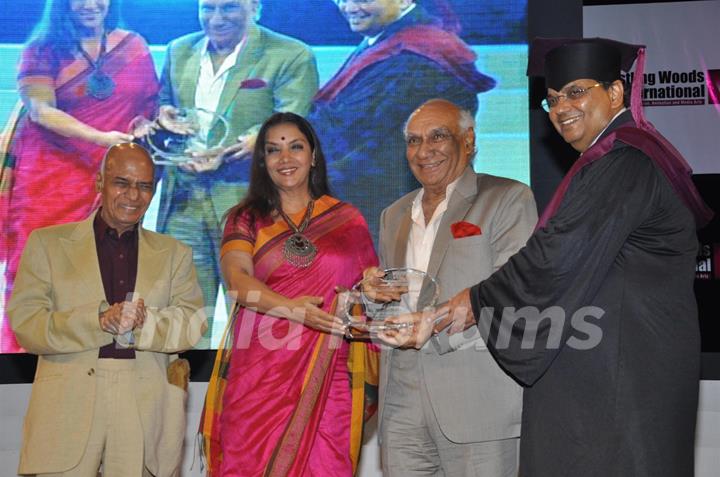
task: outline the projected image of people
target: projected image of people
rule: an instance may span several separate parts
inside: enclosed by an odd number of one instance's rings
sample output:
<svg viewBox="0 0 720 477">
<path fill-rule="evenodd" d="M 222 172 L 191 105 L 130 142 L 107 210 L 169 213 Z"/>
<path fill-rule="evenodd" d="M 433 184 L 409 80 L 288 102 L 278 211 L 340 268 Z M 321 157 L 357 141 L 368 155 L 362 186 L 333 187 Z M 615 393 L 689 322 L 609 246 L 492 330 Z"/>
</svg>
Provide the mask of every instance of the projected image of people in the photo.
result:
<svg viewBox="0 0 720 477">
<path fill-rule="evenodd" d="M 197 348 L 217 348 L 234 302 L 220 271 L 220 248 L 228 211 L 248 194 L 252 153 L 260 125 L 276 112 L 292 112 L 308 119 L 323 145 L 327 162 L 327 174 L 335 197 L 356 207 L 366 220 L 373 244 L 377 245 L 379 217 L 385 207 L 419 186 L 406 165 L 403 123 L 419 105 L 435 97 L 453 102 L 476 118 L 476 171 L 529 183 L 526 57 L 527 0 L 23 0 L 21 9 L 7 9 L 6 28 L 0 30 L 0 62 L 19 67 L 13 74 L 0 75 L 0 126 L 6 125 L 0 140 L 3 166 L 0 187 L 0 315 L 4 317 L 18 260 L 28 234 L 37 227 L 85 219 L 97 206 L 88 180 L 97 172 L 103 147 L 122 141 L 141 142 L 152 154 L 157 167 L 157 192 L 142 221 L 143 227 L 172 236 L 191 247 L 206 306 L 209 327 Z M 4 319 L 0 352 L 19 351 Z M 16 102 L 24 105 L 17 115 L 12 108 Z"/>
<path fill-rule="evenodd" d="M 330 174 L 339 196 L 359 207 L 368 221 L 373 235 L 377 238 L 380 212 L 397 198 L 417 187 L 417 183 L 403 163 L 404 152 L 403 123 L 414 109 L 431 98 L 444 98 L 475 114 L 478 107 L 477 95 L 494 87 L 496 81 L 475 68 L 476 54 L 456 35 L 460 28 L 457 18 L 446 8 L 444 17 L 430 15 L 423 4 L 444 2 L 416 2 L 412 0 L 391 0 L 369 1 L 333 0 L 352 31 L 364 38 L 340 69 L 316 96 L 309 118 L 317 128 L 325 141 L 330 164 Z"/>
<path fill-rule="evenodd" d="M 131 124 L 139 124 L 138 116 L 153 116 L 158 85 L 152 59 L 145 41 L 138 34 L 118 28 L 120 0 L 48 0 L 42 20 L 36 26 L 20 57 L 17 86 L 22 102 L 10 118 L 2 140 L 3 167 L 0 194 L 0 259 L 5 267 L 5 304 L 9 298 L 21 253 L 30 232 L 39 227 L 80 220 L 88 216 L 98 204 L 92 180 L 98 170 L 105 149 L 113 144 L 134 140 Z M 20 349 L 4 319 L 0 351 L 11 352 Z"/>
<path fill-rule="evenodd" d="M 166 167 L 157 227 L 158 231 L 168 233 L 191 246 L 211 324 L 220 282 L 218 251 L 224 214 L 246 194 L 248 180 L 249 158 L 257 131 L 264 120 L 274 112 L 285 111 L 306 114 L 310 106 L 310 101 L 318 86 L 318 77 L 313 54 L 305 44 L 257 25 L 255 21 L 261 7 L 259 0 L 198 0 L 198 15 L 203 31 L 183 36 L 169 44 L 161 81 L 159 122 L 170 129 L 178 108 L 198 108 L 224 115 L 229 126 L 225 142 L 203 154 L 194 154 L 188 162 L 176 167 Z M 212 325 L 200 347 L 208 347 L 212 329 Z"/>
</svg>

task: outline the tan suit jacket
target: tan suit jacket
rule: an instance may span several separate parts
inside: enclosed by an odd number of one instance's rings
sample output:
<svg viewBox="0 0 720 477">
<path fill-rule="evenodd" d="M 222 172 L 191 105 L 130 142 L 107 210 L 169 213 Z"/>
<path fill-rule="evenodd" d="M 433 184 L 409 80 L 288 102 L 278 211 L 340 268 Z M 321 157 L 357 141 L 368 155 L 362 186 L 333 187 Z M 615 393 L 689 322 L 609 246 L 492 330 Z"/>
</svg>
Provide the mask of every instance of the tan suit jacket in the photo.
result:
<svg viewBox="0 0 720 477">
<path fill-rule="evenodd" d="M 96 386 L 95 377 L 99 348 L 112 342 L 112 336 L 100 329 L 98 317 L 101 304 L 106 304 L 93 231 L 93 215 L 85 221 L 38 229 L 30 235 L 21 260 L 8 310 L 12 326 L 19 342 L 29 353 L 38 354 L 38 363 L 23 431 L 23 439 L 18 474 L 50 473 L 67 471 L 78 464 L 84 452 L 92 422 Z M 144 327 L 135 330 L 137 383 L 136 398 L 144 435 L 144 456 L 146 468 L 155 476 L 177 476 L 185 427 L 185 391 L 167 382 L 166 372 L 169 362 L 177 358 L 176 353 L 192 347 L 199 339 L 206 326 L 201 292 L 196 279 L 190 249 L 176 240 L 141 228 L 139 236 L 138 267 L 135 291 L 149 309 Z"/>
<path fill-rule="evenodd" d="M 532 193 L 528 187 L 516 181 L 484 174 L 475 174 L 469 166 L 461 176 L 442 219 L 433 245 L 427 272 L 438 279 L 440 287 L 439 302 L 445 302 L 458 292 L 487 278 L 524 245 L 532 232 L 537 220 L 536 207 Z M 475 326 L 463 333 L 449 338 L 445 332 L 430 340 L 420 352 L 421 368 L 434 414 L 444 435 L 453 442 L 465 443 L 504 439 L 519 436 L 522 405 L 522 389 L 496 364 Z M 419 189 L 401 198 L 385 210 L 381 217 L 380 240 L 380 261 L 384 268 L 405 266 L 407 246 L 412 223 L 411 214 L 413 201 Z M 393 355 L 404 351 L 384 348 L 382 352 L 380 383 L 380 423 L 381 427 L 386 384 Z M 480 226 L 481 234 L 457 239 L 452 236 L 451 224 L 464 221 Z M 420 306 L 427 298 L 422 293 L 419 299 Z"/>
</svg>

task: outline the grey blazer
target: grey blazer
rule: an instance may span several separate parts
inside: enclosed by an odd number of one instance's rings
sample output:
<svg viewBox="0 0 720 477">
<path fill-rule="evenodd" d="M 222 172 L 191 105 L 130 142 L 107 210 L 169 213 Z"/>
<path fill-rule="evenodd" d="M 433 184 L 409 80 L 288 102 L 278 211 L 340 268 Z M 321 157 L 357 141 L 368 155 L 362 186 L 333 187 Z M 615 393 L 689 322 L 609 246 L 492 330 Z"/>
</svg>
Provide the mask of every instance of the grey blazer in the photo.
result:
<svg viewBox="0 0 720 477">
<path fill-rule="evenodd" d="M 458 292 L 487 278 L 524 245 L 532 232 L 537 220 L 536 207 L 532 193 L 527 186 L 509 179 L 475 173 L 469 166 L 460 178 L 440 224 L 430 257 L 428 273 L 440 280 L 440 302 L 446 301 Z M 421 365 L 431 404 L 441 430 L 449 440 L 459 443 L 490 441 L 519 436 L 522 406 L 522 388 L 500 369 L 486 347 L 476 326 L 463 333 L 448 337 L 445 332 L 431 339 L 420 352 Z M 410 229 L 412 203 L 419 189 L 404 196 L 383 211 L 380 226 L 380 261 L 383 268 L 404 267 Z M 385 387 L 393 354 L 405 351 L 383 348 L 381 361 L 379 426 L 382 426 Z M 482 234 L 456 239 L 451 235 L 451 224 L 463 220 L 479 226 Z"/>
</svg>

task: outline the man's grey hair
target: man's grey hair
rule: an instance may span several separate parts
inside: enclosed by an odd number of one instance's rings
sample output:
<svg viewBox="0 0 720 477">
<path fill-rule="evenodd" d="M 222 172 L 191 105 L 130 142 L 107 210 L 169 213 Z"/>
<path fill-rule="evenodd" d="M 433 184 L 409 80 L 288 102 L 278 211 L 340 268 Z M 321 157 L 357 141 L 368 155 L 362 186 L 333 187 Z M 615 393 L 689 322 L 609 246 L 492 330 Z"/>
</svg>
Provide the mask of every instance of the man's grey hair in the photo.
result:
<svg viewBox="0 0 720 477">
<path fill-rule="evenodd" d="M 461 133 L 465 133 L 468 129 L 472 128 L 474 129 L 476 124 L 475 119 L 471 112 L 464 109 L 460 109 L 458 125 Z M 408 117 L 403 126 L 403 136 L 407 138 L 408 130 L 407 130 L 410 120 L 414 117 L 415 111 Z"/>
<path fill-rule="evenodd" d="M 461 132 L 465 132 L 471 128 L 475 129 L 475 118 L 468 110 L 462 109 L 460 112 L 459 127 Z"/>
<path fill-rule="evenodd" d="M 467 110 L 461 108 L 459 122 L 459 127 L 462 132 L 467 132 L 471 127 L 474 131 L 476 123 L 474 116 Z M 470 164 L 473 164 L 477 153 L 477 135 L 475 135 L 475 143 L 473 144 L 473 148 L 469 155 Z"/>
<path fill-rule="evenodd" d="M 258 22 L 260 20 L 262 11 L 262 0 L 241 0 L 242 3 L 244 3 L 250 7 L 253 14 L 252 18 L 254 22 Z M 198 4 L 199 4 L 201 0 L 198 0 Z"/>
</svg>

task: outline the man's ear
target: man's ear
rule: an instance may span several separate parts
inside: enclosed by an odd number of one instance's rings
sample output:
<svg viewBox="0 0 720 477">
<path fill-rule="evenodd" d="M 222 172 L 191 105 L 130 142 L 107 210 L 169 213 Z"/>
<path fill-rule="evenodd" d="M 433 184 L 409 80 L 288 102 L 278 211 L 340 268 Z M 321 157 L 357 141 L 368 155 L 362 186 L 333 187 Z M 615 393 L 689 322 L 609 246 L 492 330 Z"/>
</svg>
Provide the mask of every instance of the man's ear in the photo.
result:
<svg viewBox="0 0 720 477">
<path fill-rule="evenodd" d="M 469 127 L 463 135 L 463 139 L 465 147 L 470 151 L 473 151 L 475 147 L 475 139 L 476 141 L 474 129 L 473 127 Z"/>
<path fill-rule="evenodd" d="M 616 80 L 610 85 L 609 90 L 611 102 L 612 107 L 619 109 L 624 106 L 624 83 L 620 80 Z"/>
<path fill-rule="evenodd" d="M 103 184 L 103 180 L 102 173 L 98 172 L 96 176 L 96 180 L 95 184 L 96 192 L 100 193 L 102 190 Z"/>
</svg>

